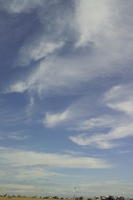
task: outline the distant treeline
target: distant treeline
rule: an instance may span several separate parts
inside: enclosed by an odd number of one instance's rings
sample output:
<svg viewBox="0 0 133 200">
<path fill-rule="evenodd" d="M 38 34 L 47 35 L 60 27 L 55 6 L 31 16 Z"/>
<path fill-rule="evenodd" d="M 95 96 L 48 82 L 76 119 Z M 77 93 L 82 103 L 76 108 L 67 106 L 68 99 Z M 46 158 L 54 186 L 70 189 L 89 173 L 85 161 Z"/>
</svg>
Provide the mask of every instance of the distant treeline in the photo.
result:
<svg viewBox="0 0 133 200">
<path fill-rule="evenodd" d="M 68 199 L 73 200 L 133 200 L 133 198 L 126 198 L 122 196 L 117 197 L 111 196 L 101 196 L 97 197 L 97 196 L 93 198 L 84 198 L 83 196 L 70 198 L 63 197 L 53 196 L 33 196 L 17 195 L 1 194 L 0 197 L 9 198 L 27 198 L 42 199 L 52 199 L 50 200 L 54 199 L 65 200 L 70 200 Z"/>
</svg>

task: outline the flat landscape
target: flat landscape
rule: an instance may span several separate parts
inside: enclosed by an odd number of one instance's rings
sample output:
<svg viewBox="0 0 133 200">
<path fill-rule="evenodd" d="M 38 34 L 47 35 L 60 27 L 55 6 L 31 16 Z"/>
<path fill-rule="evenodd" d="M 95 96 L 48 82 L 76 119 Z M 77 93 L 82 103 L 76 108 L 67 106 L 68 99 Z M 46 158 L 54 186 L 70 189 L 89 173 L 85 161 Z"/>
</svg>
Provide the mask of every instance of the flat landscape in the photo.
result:
<svg viewBox="0 0 133 200">
<path fill-rule="evenodd" d="M 15 200 L 33 200 L 34 199 L 39 200 L 41 198 L 37 198 L 27 197 L 0 197 L 0 200 L 6 200 L 10 199 Z"/>
</svg>

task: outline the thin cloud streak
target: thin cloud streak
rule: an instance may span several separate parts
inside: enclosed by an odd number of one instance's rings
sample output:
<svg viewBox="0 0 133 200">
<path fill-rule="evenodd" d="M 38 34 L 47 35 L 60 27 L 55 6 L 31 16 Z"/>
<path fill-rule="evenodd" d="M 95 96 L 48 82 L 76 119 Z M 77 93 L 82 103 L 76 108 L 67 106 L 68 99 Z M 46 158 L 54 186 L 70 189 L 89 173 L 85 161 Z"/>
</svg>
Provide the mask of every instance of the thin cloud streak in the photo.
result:
<svg viewBox="0 0 133 200">
<path fill-rule="evenodd" d="M 29 152 L 18 150 L 5 148 L 1 148 L 0 150 L 1 154 L 1 159 L 6 161 L 6 164 L 10 164 L 12 166 L 32 166 L 41 165 L 54 167 L 67 168 L 107 168 L 111 166 L 104 160 L 91 157 L 85 157 L 75 156 L 64 154 L 65 155 L 61 154 L 41 153 L 33 152 L 29 151 Z"/>
</svg>

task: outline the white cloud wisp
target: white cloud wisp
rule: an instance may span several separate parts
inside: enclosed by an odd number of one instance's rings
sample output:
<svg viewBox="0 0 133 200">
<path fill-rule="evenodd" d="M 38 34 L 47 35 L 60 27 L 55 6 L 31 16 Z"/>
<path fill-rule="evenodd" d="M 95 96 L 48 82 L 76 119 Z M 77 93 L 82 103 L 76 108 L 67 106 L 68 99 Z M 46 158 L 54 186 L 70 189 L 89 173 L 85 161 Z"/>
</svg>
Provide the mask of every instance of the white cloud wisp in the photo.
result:
<svg viewBox="0 0 133 200">
<path fill-rule="evenodd" d="M 90 157 L 81 157 L 77 156 L 75 157 L 71 155 L 61 154 L 42 153 L 24 151 L 12 149 L 0 148 L 1 156 L 0 154 L 1 160 L 5 163 L 11 166 L 17 167 L 18 166 L 33 166 L 42 165 L 51 167 L 68 168 L 107 168 L 111 166 L 104 160 L 96 158 Z"/>
<path fill-rule="evenodd" d="M 133 111 L 132 113 L 133 105 L 133 101 L 132 86 L 133 85 L 129 84 L 127 85 L 115 86 L 109 90 L 109 91 L 104 94 L 104 100 L 105 106 L 114 111 L 114 114 L 108 115 L 104 115 L 97 118 L 91 118 L 88 120 L 82 122 L 78 125 L 77 130 L 80 131 L 89 131 L 89 133 L 81 134 L 74 136 L 70 136 L 69 138 L 75 143 L 79 145 L 88 145 L 103 149 L 109 149 L 119 145 L 120 144 L 115 142 L 121 139 L 126 138 L 132 136 L 133 136 L 133 126 L 132 122 L 133 118 Z M 93 135 L 89 134 L 93 129 Z M 101 130 L 102 130 L 105 129 L 103 134 L 100 130 Z M 96 134 L 97 130 L 98 132 L 100 131 L 100 133 Z"/>
</svg>

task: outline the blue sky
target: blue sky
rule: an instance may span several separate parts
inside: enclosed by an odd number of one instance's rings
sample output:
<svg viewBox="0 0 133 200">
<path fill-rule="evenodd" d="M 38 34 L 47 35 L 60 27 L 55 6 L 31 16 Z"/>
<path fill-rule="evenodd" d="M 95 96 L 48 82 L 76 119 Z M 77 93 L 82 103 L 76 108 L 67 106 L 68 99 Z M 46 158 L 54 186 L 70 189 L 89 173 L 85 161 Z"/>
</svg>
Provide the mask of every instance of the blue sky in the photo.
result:
<svg viewBox="0 0 133 200">
<path fill-rule="evenodd" d="M 86 196 L 105 195 L 118 195 L 133 196 L 133 179 L 132 170 L 133 160 L 132 158 L 133 150 L 133 83 L 132 79 L 133 71 L 132 67 L 133 63 L 133 30 L 132 11 L 133 1 L 131 0 L 55 0 L 0 0 L 0 163 L 0 190 L 2 193 L 6 192 L 10 194 L 74 196 L 73 194 Z"/>
</svg>

